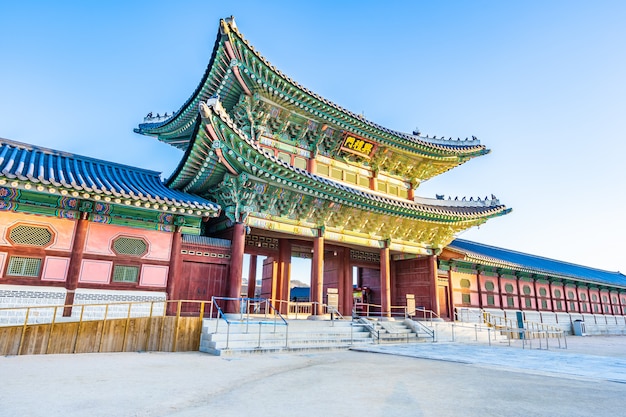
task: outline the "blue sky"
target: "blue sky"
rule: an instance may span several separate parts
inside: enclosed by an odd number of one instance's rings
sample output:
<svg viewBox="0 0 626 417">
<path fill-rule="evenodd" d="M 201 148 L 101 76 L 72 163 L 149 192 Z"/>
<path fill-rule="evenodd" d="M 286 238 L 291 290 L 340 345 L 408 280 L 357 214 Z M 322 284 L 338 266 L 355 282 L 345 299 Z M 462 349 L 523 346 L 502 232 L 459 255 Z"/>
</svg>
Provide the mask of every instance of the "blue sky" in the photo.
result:
<svg viewBox="0 0 626 417">
<path fill-rule="evenodd" d="M 209 60 L 220 18 L 234 15 L 241 32 L 271 63 L 301 84 L 332 101 L 388 128 L 410 132 L 416 127 L 430 135 L 465 138 L 474 134 L 493 152 L 422 184 L 416 193 L 429 198 L 438 194 L 480 197 L 494 194 L 514 212 L 463 234 L 462 238 L 602 269 L 626 272 L 625 236 L 626 130 L 626 1 L 305 1 L 120 1 L 25 1 L 0 3 L 0 137 L 160 171 L 169 176 L 182 156 L 182 152 L 132 131 L 148 112 L 161 113 L 177 110 L 195 89 Z"/>
</svg>

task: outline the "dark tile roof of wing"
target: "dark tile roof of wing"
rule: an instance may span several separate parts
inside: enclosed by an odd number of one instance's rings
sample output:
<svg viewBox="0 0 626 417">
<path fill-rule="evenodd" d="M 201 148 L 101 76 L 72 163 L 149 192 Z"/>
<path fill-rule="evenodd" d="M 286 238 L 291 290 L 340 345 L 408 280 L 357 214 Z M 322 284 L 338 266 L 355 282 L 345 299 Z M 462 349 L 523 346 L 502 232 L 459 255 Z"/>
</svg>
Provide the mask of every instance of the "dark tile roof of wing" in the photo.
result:
<svg viewBox="0 0 626 417">
<path fill-rule="evenodd" d="M 619 272 L 612 272 L 570 263 L 515 251 L 483 244 L 460 239 L 455 239 L 448 247 L 453 250 L 457 250 L 463 252 L 468 256 L 479 260 L 482 259 L 488 262 L 498 263 L 513 267 L 525 269 L 529 271 L 550 275 L 554 275 L 565 278 L 571 278 L 626 287 L 626 276 Z"/>
<path fill-rule="evenodd" d="M 154 204 L 163 204 L 187 209 L 214 212 L 220 209 L 217 204 L 195 195 L 167 188 L 162 181 L 158 172 L 105 161 L 0 138 L 0 177 L 25 181 L 50 187 L 61 187 L 85 193 L 128 199 Z"/>
</svg>

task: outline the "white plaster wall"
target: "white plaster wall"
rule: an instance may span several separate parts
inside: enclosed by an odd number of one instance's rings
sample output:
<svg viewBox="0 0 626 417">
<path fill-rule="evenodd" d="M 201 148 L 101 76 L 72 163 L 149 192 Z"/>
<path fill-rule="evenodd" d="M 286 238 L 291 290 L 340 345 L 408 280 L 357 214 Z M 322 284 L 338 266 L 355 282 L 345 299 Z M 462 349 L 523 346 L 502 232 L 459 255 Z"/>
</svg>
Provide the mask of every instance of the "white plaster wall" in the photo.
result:
<svg viewBox="0 0 626 417">
<path fill-rule="evenodd" d="M 0 325 L 20 325 L 24 324 L 28 313 L 28 324 L 47 323 L 51 321 L 55 311 L 54 306 L 63 306 L 66 295 L 66 288 L 37 286 L 13 285 L 4 285 L 0 284 Z M 57 318 L 62 316 L 63 308 L 57 308 Z M 29 310 L 23 307 L 31 307 Z"/>
</svg>

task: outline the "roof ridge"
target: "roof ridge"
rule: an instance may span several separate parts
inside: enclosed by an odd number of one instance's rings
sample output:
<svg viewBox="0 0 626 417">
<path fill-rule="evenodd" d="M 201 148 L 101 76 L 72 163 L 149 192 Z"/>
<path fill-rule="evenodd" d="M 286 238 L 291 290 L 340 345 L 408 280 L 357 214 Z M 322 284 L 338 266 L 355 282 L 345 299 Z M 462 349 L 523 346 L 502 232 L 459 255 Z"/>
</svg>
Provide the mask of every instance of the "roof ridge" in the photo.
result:
<svg viewBox="0 0 626 417">
<path fill-rule="evenodd" d="M 432 142 L 430 138 L 391 129 L 372 121 L 318 94 L 304 86 L 280 70 L 275 66 L 251 44 L 251 42 L 241 33 L 236 25 L 234 15 L 228 18 L 222 19 L 225 25 L 229 25 L 233 33 L 237 34 L 241 41 L 266 65 L 279 76 L 284 78 L 290 84 L 323 103 L 345 113 L 351 117 L 382 131 L 398 136 L 403 139 L 413 142 L 420 142 L 424 145 L 431 146 L 436 145 L 454 148 L 482 148 L 487 149 L 486 146 L 481 144 L 477 137 L 473 136 L 469 142 L 477 142 L 473 144 L 456 145 L 457 140 L 443 138 L 439 139 L 433 138 Z"/>
</svg>

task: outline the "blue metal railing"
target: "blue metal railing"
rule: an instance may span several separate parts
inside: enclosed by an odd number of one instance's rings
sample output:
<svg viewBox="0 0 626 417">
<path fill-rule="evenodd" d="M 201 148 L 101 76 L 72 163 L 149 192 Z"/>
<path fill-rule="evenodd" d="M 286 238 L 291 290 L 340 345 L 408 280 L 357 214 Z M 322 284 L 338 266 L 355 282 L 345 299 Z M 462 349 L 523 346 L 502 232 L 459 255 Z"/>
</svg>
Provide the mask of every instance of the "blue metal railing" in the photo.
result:
<svg viewBox="0 0 626 417">
<path fill-rule="evenodd" d="M 258 298 L 252 298 L 212 297 L 210 317 L 213 318 L 213 305 L 217 310 L 215 333 L 218 333 L 220 319 L 224 320 L 227 325 L 226 349 L 229 349 L 230 329 L 230 325 L 237 324 L 245 325 L 245 333 L 249 333 L 249 326 L 258 324 L 259 328 L 258 347 L 261 348 L 261 338 L 263 326 L 273 326 L 273 333 L 277 332 L 277 326 L 285 326 L 285 347 L 288 347 L 288 323 L 276 308 L 270 303 L 268 299 Z M 223 301 L 230 304 L 231 310 L 239 310 L 239 312 L 225 314 L 218 301 Z"/>
</svg>

